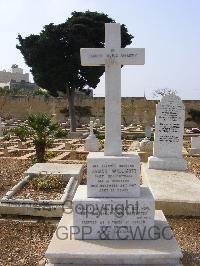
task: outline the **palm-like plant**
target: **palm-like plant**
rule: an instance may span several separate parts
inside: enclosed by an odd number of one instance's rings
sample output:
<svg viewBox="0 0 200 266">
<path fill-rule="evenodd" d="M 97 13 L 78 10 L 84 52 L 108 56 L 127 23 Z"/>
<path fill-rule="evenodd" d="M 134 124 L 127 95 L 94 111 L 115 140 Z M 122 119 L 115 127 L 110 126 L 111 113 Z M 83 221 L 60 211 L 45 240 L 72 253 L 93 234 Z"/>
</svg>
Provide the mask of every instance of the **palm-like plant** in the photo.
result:
<svg viewBox="0 0 200 266">
<path fill-rule="evenodd" d="M 32 114 L 28 116 L 27 121 L 27 126 L 26 124 L 28 134 L 33 140 L 35 146 L 36 152 L 36 158 L 37 162 L 44 162 L 45 160 L 45 152 L 48 145 L 49 144 L 50 144 L 52 140 L 51 139 L 56 133 L 59 127 L 58 123 L 54 123 L 48 115 L 38 113 L 40 114 Z"/>
</svg>

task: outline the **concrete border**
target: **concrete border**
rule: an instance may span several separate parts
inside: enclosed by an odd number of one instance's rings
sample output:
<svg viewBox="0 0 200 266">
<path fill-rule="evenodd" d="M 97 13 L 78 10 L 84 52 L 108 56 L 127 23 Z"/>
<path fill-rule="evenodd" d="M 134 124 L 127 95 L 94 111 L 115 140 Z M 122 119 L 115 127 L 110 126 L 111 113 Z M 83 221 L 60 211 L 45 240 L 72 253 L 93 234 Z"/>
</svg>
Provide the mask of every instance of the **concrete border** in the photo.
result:
<svg viewBox="0 0 200 266">
<path fill-rule="evenodd" d="M 65 208 L 71 208 L 71 202 L 79 184 L 79 180 L 75 177 L 71 177 L 69 180 L 62 197 L 60 200 L 42 200 L 20 199 L 14 199 L 12 198 L 24 185 L 28 183 L 33 176 L 29 175 L 24 178 L 16 185 L 9 191 L 6 194 L 0 201 L 0 214 L 6 214 L 29 215 L 33 216 L 52 217 L 62 217 L 63 212 Z"/>
</svg>

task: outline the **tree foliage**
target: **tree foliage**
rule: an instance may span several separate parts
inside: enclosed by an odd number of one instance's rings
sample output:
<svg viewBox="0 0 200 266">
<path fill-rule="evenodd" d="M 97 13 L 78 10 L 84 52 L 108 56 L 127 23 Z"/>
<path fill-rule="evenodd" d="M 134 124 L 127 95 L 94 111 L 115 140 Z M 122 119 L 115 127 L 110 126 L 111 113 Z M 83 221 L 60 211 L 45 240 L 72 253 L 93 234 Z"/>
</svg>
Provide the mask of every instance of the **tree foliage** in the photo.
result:
<svg viewBox="0 0 200 266">
<path fill-rule="evenodd" d="M 47 146 L 51 143 L 51 137 L 53 137 L 57 132 L 59 128 L 59 124 L 52 122 L 51 118 L 47 115 L 42 113 L 37 113 L 39 114 L 32 114 L 28 116 L 26 125 L 22 127 L 18 127 L 13 131 L 17 137 L 18 136 L 21 140 L 25 140 L 28 137 L 32 138 L 36 151 L 36 158 L 37 162 L 44 162 L 45 160 L 45 154 Z"/>
<path fill-rule="evenodd" d="M 195 109 L 191 108 L 188 113 L 188 114 L 190 117 L 185 120 L 189 121 L 193 121 L 199 125 L 200 125 L 200 110 Z"/>
<path fill-rule="evenodd" d="M 105 39 L 105 23 L 116 22 L 107 15 L 103 13 L 85 11 L 87 12 L 73 12 L 71 17 L 66 20 L 67 21 L 58 25 L 51 24 L 44 26 L 43 30 L 37 35 L 30 34 L 30 36 L 23 38 L 19 33 L 18 38 L 19 43 L 17 47 L 21 52 L 24 57 L 26 63 L 30 68 L 34 78 L 35 83 L 39 86 L 46 89 L 54 96 L 58 96 L 60 91 L 68 96 L 69 108 L 73 129 L 75 129 L 75 123 L 73 126 L 73 121 L 75 121 L 74 106 L 74 95 L 75 91 L 90 87 L 95 89 L 104 71 L 104 67 L 82 67 L 80 61 L 80 48 L 103 48 Z M 121 46 L 124 47 L 130 44 L 133 37 L 128 32 L 126 27 L 122 23 L 121 28 L 122 42 Z"/>
</svg>

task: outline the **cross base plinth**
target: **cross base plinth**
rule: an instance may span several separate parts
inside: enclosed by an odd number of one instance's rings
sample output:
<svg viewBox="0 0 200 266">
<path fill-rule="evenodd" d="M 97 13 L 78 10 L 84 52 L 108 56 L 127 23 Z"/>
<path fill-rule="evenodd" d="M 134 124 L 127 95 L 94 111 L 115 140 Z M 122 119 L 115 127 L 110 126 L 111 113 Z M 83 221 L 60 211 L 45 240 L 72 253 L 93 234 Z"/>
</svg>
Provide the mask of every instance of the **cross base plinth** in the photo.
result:
<svg viewBox="0 0 200 266">
<path fill-rule="evenodd" d="M 131 197 L 140 197 L 140 160 L 138 154 L 131 152 L 125 152 L 120 156 L 107 156 L 102 152 L 89 152 L 87 159 L 87 196 L 94 198 L 107 198 L 112 197 L 116 198 Z"/>
<path fill-rule="evenodd" d="M 75 239 L 89 240 L 93 239 L 98 240 L 130 240 L 141 239 L 145 240 L 154 238 L 154 230 L 155 202 L 149 187 L 141 187 L 141 193 L 139 198 L 87 198 L 87 186 L 79 186 L 75 194 L 73 201 L 73 215 Z"/>
<path fill-rule="evenodd" d="M 155 226 L 161 233 L 156 236 L 157 240 L 79 240 L 75 240 L 72 234 L 70 236 L 70 229 L 73 224 L 73 218 L 71 214 L 64 214 L 51 241 L 45 254 L 48 261 L 47 266 L 54 266 L 58 265 L 63 266 L 78 265 L 102 265 L 106 266 L 111 265 L 133 265 L 170 266 L 181 266 L 180 260 L 182 257 L 182 253 L 164 216 L 163 212 L 159 210 L 155 214 Z"/>
</svg>

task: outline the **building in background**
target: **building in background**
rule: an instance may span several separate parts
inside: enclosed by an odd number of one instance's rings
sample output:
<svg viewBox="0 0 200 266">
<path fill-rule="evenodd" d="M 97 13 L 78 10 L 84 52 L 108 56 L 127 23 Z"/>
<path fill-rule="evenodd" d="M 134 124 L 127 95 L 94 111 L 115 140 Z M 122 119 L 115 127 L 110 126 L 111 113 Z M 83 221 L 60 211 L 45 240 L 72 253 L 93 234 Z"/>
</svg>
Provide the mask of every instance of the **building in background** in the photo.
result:
<svg viewBox="0 0 200 266">
<path fill-rule="evenodd" d="M 29 73 L 23 73 L 23 69 L 18 67 L 18 65 L 14 64 L 13 64 L 10 71 L 8 71 L 4 70 L 0 71 L 0 86 L 1 88 L 14 89 L 34 89 L 39 87 L 34 83 L 29 82 Z"/>
</svg>

